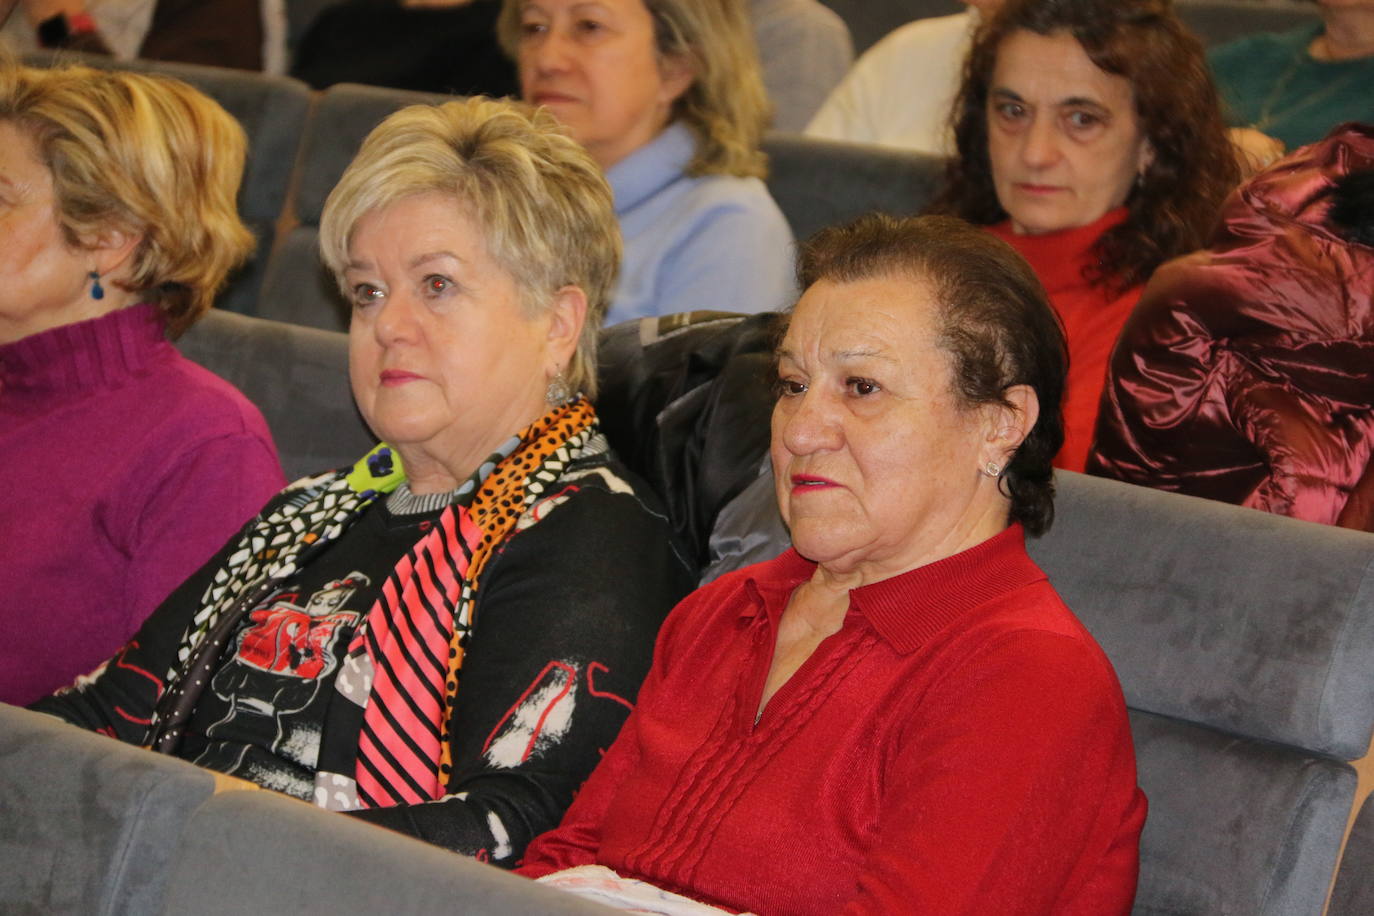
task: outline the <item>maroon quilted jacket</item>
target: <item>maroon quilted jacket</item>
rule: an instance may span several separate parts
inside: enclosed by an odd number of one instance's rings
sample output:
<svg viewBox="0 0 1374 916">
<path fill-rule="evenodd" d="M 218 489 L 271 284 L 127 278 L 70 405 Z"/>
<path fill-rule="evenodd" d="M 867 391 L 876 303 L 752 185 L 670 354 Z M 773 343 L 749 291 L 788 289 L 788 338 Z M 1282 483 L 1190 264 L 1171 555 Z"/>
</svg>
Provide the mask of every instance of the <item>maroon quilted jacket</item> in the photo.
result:
<svg viewBox="0 0 1374 916">
<path fill-rule="evenodd" d="M 1088 472 L 1319 522 L 1374 531 L 1374 249 L 1367 225 L 1363 243 L 1351 241 L 1358 234 L 1332 220 L 1333 186 L 1348 174 L 1374 170 L 1374 126 L 1344 125 L 1322 141 L 1297 151 L 1234 192 L 1223 206 L 1223 221 L 1210 248 L 1173 260 L 1157 270 L 1124 328 L 1112 358 Z M 1350 186 L 1367 175 L 1342 183 L 1343 201 Z"/>
</svg>

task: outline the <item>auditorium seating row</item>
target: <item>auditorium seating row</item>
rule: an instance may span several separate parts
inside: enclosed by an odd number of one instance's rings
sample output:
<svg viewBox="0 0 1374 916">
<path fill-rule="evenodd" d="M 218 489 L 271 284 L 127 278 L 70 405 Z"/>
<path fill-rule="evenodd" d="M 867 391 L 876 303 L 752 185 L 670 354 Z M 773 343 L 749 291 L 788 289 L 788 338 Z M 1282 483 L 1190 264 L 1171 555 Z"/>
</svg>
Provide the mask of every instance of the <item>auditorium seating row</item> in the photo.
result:
<svg viewBox="0 0 1374 916">
<path fill-rule="evenodd" d="M 1314 13 L 1295 4 L 1277 5 L 1260 0 L 1176 0 L 1176 7 L 1183 20 L 1209 45 L 1221 43 L 1254 31 L 1284 31 L 1312 18 Z M 894 29 L 914 19 L 952 14 L 967 9 L 961 0 L 820 0 L 827 6 L 837 12 L 849 27 L 856 51 L 860 53 Z"/>
<path fill-rule="evenodd" d="M 250 152 L 240 199 L 241 215 L 259 240 L 257 255 L 220 296 L 220 308 L 333 331 L 346 327 L 346 310 L 333 284 L 320 267 L 315 245 L 323 202 L 366 135 L 385 115 L 409 103 L 438 101 L 441 96 L 343 84 L 316 94 L 298 80 L 253 73 L 160 62 L 132 64 L 177 76 L 209 93 L 239 119 L 249 136 Z M 768 186 L 800 240 L 824 225 L 876 209 L 903 214 L 918 212 L 929 200 L 941 178 L 944 164 L 936 157 L 862 145 L 817 140 L 776 132 L 764 140 L 772 165 Z M 1180 4 L 1181 12 L 1208 38 L 1228 38 L 1240 31 L 1285 27 L 1306 14 L 1285 8 L 1260 7 L 1235 0 L 1213 0 L 1207 3 Z M 831 2 L 855 28 L 885 31 L 913 17 L 938 14 L 960 5 L 946 0 Z M 703 303 L 706 308 L 739 308 L 736 303 Z M 52 58 L 39 55 L 30 60 L 44 64 Z M 99 66 L 107 63 L 98 58 L 81 58 Z"/>
<path fill-rule="evenodd" d="M 1351 761 L 1366 755 L 1374 722 L 1374 536 L 1066 472 L 1060 475 L 1057 520 L 1048 535 L 1031 543 L 1032 554 L 1110 655 L 1124 686 L 1150 811 L 1143 838 L 1138 914 L 1320 914 L 1336 871 L 1346 824 L 1361 791 Z M 9 867 L 0 871 L 0 912 L 432 912 L 439 906 L 475 913 L 595 912 L 583 905 L 402 837 L 264 791 L 225 792 L 213 774 L 21 711 L 0 706 L 0 848 Z M 767 399 L 751 398 L 774 316 L 726 317 L 716 313 L 661 337 L 634 323 L 603 330 L 601 413 L 611 442 L 646 479 L 666 492 L 674 523 L 699 544 L 719 505 L 694 506 L 710 489 L 690 483 L 728 478 L 735 489 L 757 478 L 762 439 L 740 450 L 712 441 L 713 409 L 755 411 L 755 425 L 766 430 Z M 348 463 L 370 443 L 347 395 L 347 336 L 217 310 L 182 339 L 182 351 L 235 383 L 264 410 L 291 474 Z M 1374 813 L 1367 806 L 1354 830 L 1329 913 L 1340 916 L 1374 911 Z"/>
<path fill-rule="evenodd" d="M 320 265 L 316 246 L 321 213 L 326 198 L 368 132 L 388 114 L 408 104 L 442 101 L 444 96 L 356 85 L 337 85 L 317 94 L 297 80 L 255 73 L 164 62 L 138 62 L 120 65 L 174 75 L 210 94 L 241 122 L 249 138 L 249 155 L 239 200 L 241 216 L 258 239 L 257 253 L 220 296 L 216 305 L 226 310 L 330 330 L 345 329 L 348 315 L 334 284 Z M 804 238 L 826 224 L 876 209 L 915 214 L 933 194 L 944 165 L 935 157 L 773 133 L 764 143 L 773 164 L 769 185 L 798 237 Z M 66 54 L 56 58 L 109 66 L 100 58 Z M 30 63 L 49 64 L 55 57 L 41 54 L 28 57 Z"/>
</svg>

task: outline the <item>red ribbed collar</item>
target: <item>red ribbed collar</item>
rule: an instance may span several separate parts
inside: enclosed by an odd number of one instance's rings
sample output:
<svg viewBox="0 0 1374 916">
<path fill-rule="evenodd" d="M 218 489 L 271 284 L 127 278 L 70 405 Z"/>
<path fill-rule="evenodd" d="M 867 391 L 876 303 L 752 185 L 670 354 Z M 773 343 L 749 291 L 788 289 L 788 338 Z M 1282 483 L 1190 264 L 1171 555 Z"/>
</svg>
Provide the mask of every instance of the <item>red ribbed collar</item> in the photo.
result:
<svg viewBox="0 0 1374 916">
<path fill-rule="evenodd" d="M 908 654 L 977 605 L 1021 586 L 1045 579 L 1045 574 L 1025 553 L 1023 528 L 1015 523 L 1002 532 L 958 554 L 850 592 L 851 612 L 858 611 L 896 651 Z M 776 625 L 794 589 L 812 576 L 817 566 L 791 549 L 773 560 L 754 566 L 744 585 L 749 599 L 740 616 L 752 618 L 765 611 Z"/>
<path fill-rule="evenodd" d="M 1092 249 L 1102 234 L 1125 221 L 1129 214 L 1127 207 L 1120 207 L 1109 211 L 1096 221 L 1085 226 L 1037 235 L 1021 235 L 1014 233 L 1009 220 L 984 228 L 1012 246 L 1030 265 L 1051 297 L 1064 290 L 1091 286 L 1083 277 L 1084 268 L 1097 265 L 1098 259 Z"/>
<path fill-rule="evenodd" d="M 140 373 L 171 349 L 165 338 L 165 323 L 154 305 L 145 303 L 118 310 L 100 317 L 46 330 L 0 347 L 0 389 L 8 396 L 47 398 L 78 394 L 95 389 L 116 387 L 131 376 Z"/>
</svg>

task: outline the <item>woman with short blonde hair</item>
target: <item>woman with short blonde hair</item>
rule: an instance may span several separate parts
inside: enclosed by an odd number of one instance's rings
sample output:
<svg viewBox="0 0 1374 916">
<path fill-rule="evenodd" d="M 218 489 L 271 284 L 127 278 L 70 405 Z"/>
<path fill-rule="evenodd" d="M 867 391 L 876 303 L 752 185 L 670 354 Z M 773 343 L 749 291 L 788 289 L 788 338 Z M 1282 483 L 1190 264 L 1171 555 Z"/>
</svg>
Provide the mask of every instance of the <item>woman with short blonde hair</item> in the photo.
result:
<svg viewBox="0 0 1374 916">
<path fill-rule="evenodd" d="M 9 636 L 0 649 L 0 702 L 29 702 L 109 658 L 156 606 L 285 481 L 266 425 L 258 410 L 229 384 L 181 357 L 166 338 L 180 334 L 206 310 L 231 269 L 243 261 L 253 244 L 234 207 L 247 145 L 241 127 L 215 102 L 183 83 L 160 77 L 77 67 L 50 70 L 26 68 L 0 57 L 0 328 L 0 469 L 7 483 L 7 510 L 0 514 L 0 540 L 8 551 L 0 569 L 0 625 Z"/>
<path fill-rule="evenodd" d="M 284 490 L 149 619 L 119 663 L 40 707 L 64 718 L 507 867 L 518 862 L 530 837 L 553 826 L 622 724 L 650 660 L 658 625 L 695 576 L 673 546 L 667 515 L 647 488 L 612 456 L 588 394 L 594 386 L 595 330 L 616 272 L 619 244 L 608 187 L 594 161 L 547 115 L 517 104 L 477 98 L 399 110 L 376 127 L 324 206 L 322 252 L 350 301 L 349 372 L 356 405 L 381 444 L 351 466 L 307 478 Z"/>
<path fill-rule="evenodd" d="M 360 217 L 406 196 L 431 192 L 444 193 L 464 202 L 482 225 L 487 248 L 519 284 L 527 310 L 533 315 L 545 307 L 555 290 L 573 284 L 587 295 L 587 316 L 573 361 L 565 372 L 570 389 L 596 396 L 596 346 L 617 274 L 622 244 L 606 180 L 580 147 L 563 132 L 548 112 L 482 99 L 435 107 L 415 106 L 394 114 L 387 122 L 387 130 L 373 133 L 328 199 L 321 221 L 320 241 L 323 260 L 351 299 L 345 280 L 350 236 Z"/>
<path fill-rule="evenodd" d="M 766 174 L 766 159 L 758 148 L 770 113 L 745 6 L 729 0 L 606 0 L 591 7 L 573 0 L 505 0 L 497 28 L 504 47 L 517 61 L 524 99 L 550 110 L 608 173 L 626 245 L 622 275 L 607 319 L 611 322 L 696 309 L 754 312 L 782 308 L 793 295 L 791 231 L 761 180 Z"/>
</svg>

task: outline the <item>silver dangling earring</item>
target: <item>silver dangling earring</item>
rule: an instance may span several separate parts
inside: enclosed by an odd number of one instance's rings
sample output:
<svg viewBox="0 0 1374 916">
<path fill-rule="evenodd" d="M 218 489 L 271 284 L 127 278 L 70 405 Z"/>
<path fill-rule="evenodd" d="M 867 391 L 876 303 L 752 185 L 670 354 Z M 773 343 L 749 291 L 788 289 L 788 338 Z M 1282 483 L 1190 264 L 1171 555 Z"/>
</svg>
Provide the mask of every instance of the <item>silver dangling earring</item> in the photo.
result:
<svg viewBox="0 0 1374 916">
<path fill-rule="evenodd" d="M 561 407 L 567 404 L 574 397 L 571 389 L 561 369 L 560 369 L 548 383 L 545 398 L 547 403 L 553 407 Z"/>
<path fill-rule="evenodd" d="M 100 278 L 98 272 L 94 271 L 90 271 L 88 275 L 92 282 L 91 295 L 93 299 L 98 301 L 104 299 L 105 292 L 100 282 Z"/>
<path fill-rule="evenodd" d="M 980 471 L 986 476 L 995 479 L 1001 476 L 1002 470 L 1000 465 L 993 461 L 988 461 Z"/>
</svg>

